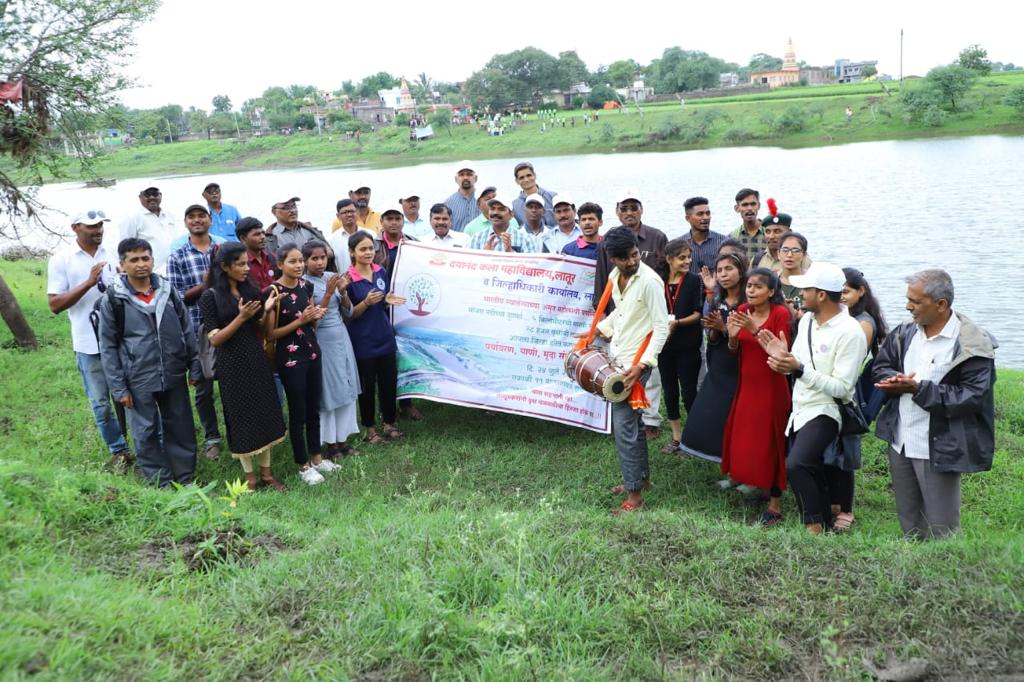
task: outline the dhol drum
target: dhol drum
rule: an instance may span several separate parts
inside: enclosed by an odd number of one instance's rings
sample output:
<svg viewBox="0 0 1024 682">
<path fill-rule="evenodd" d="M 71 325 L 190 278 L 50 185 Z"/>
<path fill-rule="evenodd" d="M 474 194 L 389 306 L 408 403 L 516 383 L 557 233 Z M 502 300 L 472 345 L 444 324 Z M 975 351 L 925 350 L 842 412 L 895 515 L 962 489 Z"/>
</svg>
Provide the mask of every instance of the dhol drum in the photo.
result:
<svg viewBox="0 0 1024 682">
<path fill-rule="evenodd" d="M 629 396 L 629 391 L 625 389 L 624 378 L 625 372 L 621 366 L 608 356 L 604 350 L 589 346 L 579 350 L 574 350 L 567 354 L 564 365 L 567 375 L 586 391 L 612 402 L 621 402 Z"/>
</svg>

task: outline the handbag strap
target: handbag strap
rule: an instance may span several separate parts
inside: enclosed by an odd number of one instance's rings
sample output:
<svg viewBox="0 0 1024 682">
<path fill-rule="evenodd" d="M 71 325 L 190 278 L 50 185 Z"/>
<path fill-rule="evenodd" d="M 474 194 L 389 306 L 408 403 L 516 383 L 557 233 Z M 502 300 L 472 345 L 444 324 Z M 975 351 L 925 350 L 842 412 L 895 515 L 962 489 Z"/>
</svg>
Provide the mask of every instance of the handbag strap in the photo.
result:
<svg viewBox="0 0 1024 682">
<path fill-rule="evenodd" d="M 807 334 L 808 342 L 809 356 L 813 368 L 816 370 L 813 355 L 812 337 L 813 331 L 813 320 L 809 320 L 808 329 L 808 336 Z"/>
</svg>

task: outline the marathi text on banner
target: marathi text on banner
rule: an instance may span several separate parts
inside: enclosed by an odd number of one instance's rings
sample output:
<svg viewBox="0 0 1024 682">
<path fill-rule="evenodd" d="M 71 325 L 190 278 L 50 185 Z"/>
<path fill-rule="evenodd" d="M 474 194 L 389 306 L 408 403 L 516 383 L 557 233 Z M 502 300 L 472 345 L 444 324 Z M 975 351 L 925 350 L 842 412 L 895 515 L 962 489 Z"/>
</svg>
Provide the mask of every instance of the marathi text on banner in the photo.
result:
<svg viewBox="0 0 1024 682">
<path fill-rule="evenodd" d="M 610 431 L 608 402 L 584 391 L 566 375 L 563 366 L 565 356 L 572 348 L 577 334 L 587 330 L 593 315 L 594 262 L 589 260 L 551 254 L 521 254 L 444 248 L 408 242 L 402 244 L 395 268 L 393 290 L 407 302 L 392 311 L 399 351 L 398 395 L 525 415 L 606 433 Z"/>
</svg>

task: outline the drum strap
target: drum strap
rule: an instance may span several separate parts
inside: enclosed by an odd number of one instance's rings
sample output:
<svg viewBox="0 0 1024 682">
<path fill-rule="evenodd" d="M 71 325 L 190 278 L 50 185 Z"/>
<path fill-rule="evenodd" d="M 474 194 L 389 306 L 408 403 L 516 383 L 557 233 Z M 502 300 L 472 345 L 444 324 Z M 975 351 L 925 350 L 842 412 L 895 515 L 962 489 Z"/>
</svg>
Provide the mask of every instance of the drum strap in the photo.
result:
<svg viewBox="0 0 1024 682">
<path fill-rule="evenodd" d="M 598 304 L 589 330 L 586 336 L 580 338 L 575 345 L 575 350 L 581 350 L 591 345 L 596 334 L 597 325 L 604 316 L 604 312 L 612 296 L 613 280 L 610 277 Z M 643 384 L 638 380 L 632 387 L 629 398 L 630 405 L 634 409 L 647 409 L 650 405 Z M 633 359 L 632 366 L 637 366 L 647 349 L 653 333 L 653 331 L 647 334 Z"/>
</svg>

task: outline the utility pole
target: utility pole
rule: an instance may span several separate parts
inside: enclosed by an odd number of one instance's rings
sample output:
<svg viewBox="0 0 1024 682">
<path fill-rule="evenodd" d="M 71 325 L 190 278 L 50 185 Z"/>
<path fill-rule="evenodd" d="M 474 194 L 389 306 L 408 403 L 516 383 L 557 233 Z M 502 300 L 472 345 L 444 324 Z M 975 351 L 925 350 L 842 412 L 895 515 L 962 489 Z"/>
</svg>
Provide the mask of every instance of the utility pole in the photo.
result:
<svg viewBox="0 0 1024 682">
<path fill-rule="evenodd" d="M 900 82 L 902 85 L 903 79 L 903 38 L 904 32 L 901 27 L 900 36 Z"/>
</svg>

